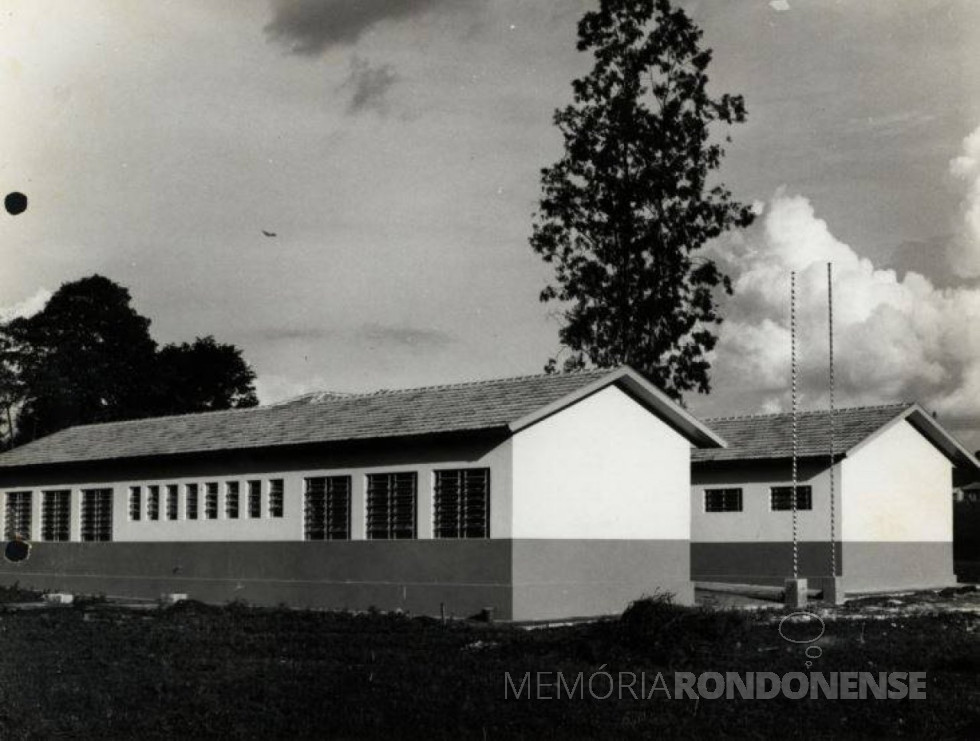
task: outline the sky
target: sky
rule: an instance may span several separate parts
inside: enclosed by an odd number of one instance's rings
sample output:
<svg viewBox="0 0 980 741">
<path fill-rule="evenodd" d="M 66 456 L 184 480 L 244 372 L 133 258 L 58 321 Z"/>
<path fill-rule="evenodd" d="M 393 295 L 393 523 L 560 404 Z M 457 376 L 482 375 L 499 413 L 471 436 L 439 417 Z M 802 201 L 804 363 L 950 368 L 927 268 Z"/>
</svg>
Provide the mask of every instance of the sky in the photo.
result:
<svg viewBox="0 0 980 741">
<path fill-rule="evenodd" d="M 571 99 L 570 81 L 588 71 L 591 59 L 575 49 L 577 20 L 595 2 L 583 0 L 208 0 L 0 0 L 0 192 L 23 191 L 30 205 L 19 217 L 0 212 L 0 318 L 36 312 L 60 284 L 98 272 L 127 287 L 160 344 L 209 335 L 237 345 L 257 373 L 259 397 L 266 403 L 314 389 L 356 392 L 535 373 L 558 351 L 558 308 L 537 301 L 551 274 L 527 243 L 540 190 L 539 173 L 562 153 L 552 113 Z M 711 92 L 744 94 L 749 120 L 733 129 L 719 176 L 738 198 L 760 212 L 755 224 L 706 247 L 734 278 L 735 295 L 722 301 L 725 321 L 713 359 L 712 393 L 684 399 L 700 417 L 780 410 L 789 405 L 789 272 L 799 271 L 801 406 L 815 409 L 827 403 L 826 262 L 834 262 L 837 402 L 844 405 L 919 400 L 975 450 L 980 442 L 980 3 L 965 0 L 689 0 L 681 4 L 702 28 L 714 58 L 708 69 Z"/>
</svg>

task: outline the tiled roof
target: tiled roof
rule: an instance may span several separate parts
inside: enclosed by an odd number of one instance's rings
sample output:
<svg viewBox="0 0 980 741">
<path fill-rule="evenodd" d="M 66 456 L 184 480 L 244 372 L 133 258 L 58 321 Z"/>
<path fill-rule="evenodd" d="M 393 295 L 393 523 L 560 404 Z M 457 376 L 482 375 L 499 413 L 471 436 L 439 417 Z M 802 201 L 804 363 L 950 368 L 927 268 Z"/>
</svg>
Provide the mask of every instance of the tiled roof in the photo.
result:
<svg viewBox="0 0 980 741">
<path fill-rule="evenodd" d="M 608 369 L 564 374 L 531 376 L 439 386 L 348 395 L 332 393 L 308 394 L 286 403 L 244 409 L 77 426 L 53 434 L 0 455 L 0 468 L 22 466 L 254 448 L 311 443 L 347 441 L 502 428 L 611 374 Z"/>
<path fill-rule="evenodd" d="M 792 457 L 792 415 L 787 413 L 707 419 L 705 424 L 726 440 L 727 447 L 718 449 L 692 449 L 692 463 L 713 461 L 754 460 Z M 835 410 L 835 450 L 843 454 L 915 405 L 908 403 L 881 406 L 855 407 Z M 799 457 L 828 456 L 830 448 L 830 417 L 827 410 L 802 412 L 798 414 L 798 453 Z"/>
</svg>

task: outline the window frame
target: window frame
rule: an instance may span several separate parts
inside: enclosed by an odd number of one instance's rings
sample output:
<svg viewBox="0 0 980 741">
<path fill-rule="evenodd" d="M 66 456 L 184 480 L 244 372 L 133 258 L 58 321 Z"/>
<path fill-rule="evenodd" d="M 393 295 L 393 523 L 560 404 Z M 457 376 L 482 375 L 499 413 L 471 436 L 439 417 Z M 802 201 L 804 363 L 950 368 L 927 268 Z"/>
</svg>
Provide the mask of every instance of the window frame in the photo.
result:
<svg viewBox="0 0 980 741">
<path fill-rule="evenodd" d="M 312 476 L 304 478 L 304 497 L 303 501 L 304 541 L 351 540 L 351 517 L 353 480 L 350 474 Z M 323 491 L 315 491 L 311 489 L 312 482 L 323 482 Z M 333 516 L 338 509 L 342 509 L 342 521 L 338 522 Z M 343 500 L 342 508 L 333 500 Z M 322 501 L 318 503 L 314 499 L 318 496 L 322 496 Z M 344 486 L 338 486 L 342 481 Z"/>
<path fill-rule="evenodd" d="M 418 540 L 418 472 L 414 470 L 372 473 L 366 474 L 365 489 L 365 535 L 367 540 Z M 409 477 L 412 485 L 411 496 L 411 527 L 397 526 L 393 520 L 395 515 L 394 506 L 398 503 L 394 500 L 400 495 L 392 488 L 391 483 L 397 483 L 399 476 Z M 383 479 L 387 481 L 384 494 L 385 519 L 384 528 L 372 526 L 373 509 L 377 509 L 377 504 L 372 504 L 372 496 L 380 493 L 372 487 L 372 481 Z M 399 535 L 398 532 L 407 532 L 407 535 Z"/>
<path fill-rule="evenodd" d="M 185 519 L 189 521 L 196 521 L 200 519 L 200 484 L 197 482 L 189 482 L 184 484 L 184 507 Z"/>
<path fill-rule="evenodd" d="M 47 542 L 67 542 L 71 540 L 71 489 L 42 490 L 41 513 L 41 540 Z M 49 505 L 54 505 L 56 514 L 49 513 Z M 63 537 L 52 537 L 54 536 L 63 535 Z M 56 504 L 57 500 L 63 500 Z M 61 513 L 56 510 L 64 510 Z"/>
<path fill-rule="evenodd" d="M 168 484 L 164 486 L 165 494 L 165 513 L 167 521 L 178 521 L 180 517 L 179 485 L 175 484 Z"/>
<path fill-rule="evenodd" d="M 161 505 L 160 496 L 161 494 L 159 485 L 147 485 L 147 521 L 161 521 Z"/>
<path fill-rule="evenodd" d="M 209 482 L 205 482 L 204 503 L 204 520 L 217 520 L 219 517 L 219 497 L 220 487 L 219 482 L 213 481 Z"/>
<path fill-rule="evenodd" d="M 5 492 L 4 507 L 4 538 L 8 541 L 16 540 L 19 535 L 22 540 L 30 540 L 32 536 L 33 518 L 33 490 L 14 490 Z M 14 519 L 18 520 L 17 525 L 22 525 L 26 522 L 26 528 L 22 527 L 14 528 L 11 523 Z M 15 511 L 22 507 L 27 514 Z M 17 515 L 12 518 L 12 514 Z"/>
<path fill-rule="evenodd" d="M 268 479 L 267 494 L 267 507 L 268 517 L 274 519 L 280 519 L 284 517 L 285 501 L 285 480 L 282 478 Z"/>
<path fill-rule="evenodd" d="M 81 507 L 80 540 L 84 542 L 111 542 L 113 538 L 114 490 L 109 487 L 86 488 L 81 490 Z M 92 503 L 91 510 L 89 500 L 94 497 L 98 497 L 97 501 Z M 89 522 L 87 518 L 94 518 L 94 522 Z"/>
<path fill-rule="evenodd" d="M 247 481 L 246 486 L 247 491 L 246 494 L 247 501 L 246 503 L 248 519 L 262 519 L 262 500 L 263 488 L 261 479 L 252 479 Z"/>
<path fill-rule="evenodd" d="M 438 469 L 433 471 L 433 487 L 432 491 L 433 513 L 433 538 L 449 540 L 470 539 L 489 539 L 491 535 L 491 467 L 468 467 L 452 469 Z M 482 505 L 483 515 L 482 530 L 480 534 L 470 534 L 470 526 L 466 524 L 467 513 L 469 509 L 469 476 L 476 473 L 483 473 L 483 501 Z M 439 519 L 442 509 L 440 501 L 443 494 L 441 490 L 443 477 L 448 479 L 451 474 L 456 476 L 459 489 L 456 494 L 454 534 L 444 534 L 453 528 L 441 527 Z"/>
<path fill-rule="evenodd" d="M 744 511 L 744 492 L 742 487 L 715 487 L 704 489 L 702 507 L 705 514 L 722 514 L 739 513 Z M 722 495 L 722 507 L 709 507 L 709 500 L 712 495 Z M 728 496 L 733 493 L 737 496 L 737 508 L 728 508 Z"/>
<path fill-rule="evenodd" d="M 782 484 L 769 487 L 769 508 L 771 512 L 793 512 L 792 484 Z M 813 507 L 812 485 L 808 484 L 797 484 L 796 499 L 796 509 L 798 512 L 805 511 L 812 511 Z M 781 507 L 775 507 L 775 498 L 777 494 L 778 489 L 780 495 L 786 495 L 786 504 L 789 506 Z M 801 499 L 803 499 L 803 503 L 808 506 L 801 506 Z"/>
<path fill-rule="evenodd" d="M 129 522 L 139 522 L 143 520 L 144 500 L 142 486 L 135 485 L 129 487 Z"/>
<path fill-rule="evenodd" d="M 225 481 L 225 500 L 224 505 L 225 519 L 234 520 L 240 519 L 241 509 L 241 485 L 239 481 Z"/>
</svg>

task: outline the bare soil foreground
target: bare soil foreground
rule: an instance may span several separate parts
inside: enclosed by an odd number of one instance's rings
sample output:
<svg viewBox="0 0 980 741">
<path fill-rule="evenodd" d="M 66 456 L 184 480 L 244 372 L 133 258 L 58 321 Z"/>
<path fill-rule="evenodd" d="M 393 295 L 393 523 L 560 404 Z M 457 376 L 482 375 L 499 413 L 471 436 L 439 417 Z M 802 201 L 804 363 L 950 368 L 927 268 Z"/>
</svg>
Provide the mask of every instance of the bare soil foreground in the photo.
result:
<svg viewBox="0 0 980 741">
<path fill-rule="evenodd" d="M 125 606 L 90 600 L 62 606 L 31 606 L 38 596 L 13 590 L 0 593 L 0 737 L 7 739 L 69 736 L 79 738 L 361 738 L 647 738 L 980 737 L 980 593 L 967 586 L 959 590 L 856 600 L 841 608 L 788 618 L 783 608 L 679 608 L 659 599 L 639 602 L 619 619 L 551 626 L 517 626 L 375 614 L 358 615 L 196 604 Z M 926 699 L 737 699 L 675 698 L 675 675 L 686 672 L 788 673 L 807 672 L 926 672 Z M 649 693 L 659 672 L 667 689 Z"/>
</svg>

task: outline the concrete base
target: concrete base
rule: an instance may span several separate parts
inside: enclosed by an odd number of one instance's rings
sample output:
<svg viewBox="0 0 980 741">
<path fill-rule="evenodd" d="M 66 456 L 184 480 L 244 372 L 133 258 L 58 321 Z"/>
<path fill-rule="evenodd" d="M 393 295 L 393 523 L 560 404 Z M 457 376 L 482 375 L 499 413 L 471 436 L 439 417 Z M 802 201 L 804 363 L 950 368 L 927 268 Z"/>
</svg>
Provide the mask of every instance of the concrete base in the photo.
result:
<svg viewBox="0 0 980 741">
<path fill-rule="evenodd" d="M 808 587 L 808 583 L 806 578 L 799 578 L 797 579 L 786 579 L 784 583 L 785 589 L 785 604 L 792 609 L 801 609 L 807 607 Z"/>
<path fill-rule="evenodd" d="M 843 580 L 840 576 L 832 578 L 826 577 L 816 580 L 816 584 L 821 590 L 823 603 L 834 605 L 843 605 L 845 600 Z"/>
</svg>

